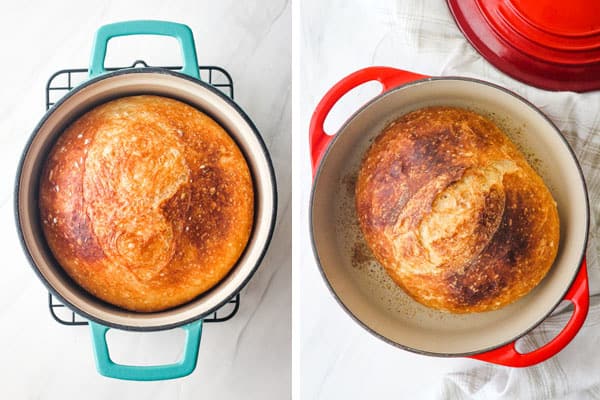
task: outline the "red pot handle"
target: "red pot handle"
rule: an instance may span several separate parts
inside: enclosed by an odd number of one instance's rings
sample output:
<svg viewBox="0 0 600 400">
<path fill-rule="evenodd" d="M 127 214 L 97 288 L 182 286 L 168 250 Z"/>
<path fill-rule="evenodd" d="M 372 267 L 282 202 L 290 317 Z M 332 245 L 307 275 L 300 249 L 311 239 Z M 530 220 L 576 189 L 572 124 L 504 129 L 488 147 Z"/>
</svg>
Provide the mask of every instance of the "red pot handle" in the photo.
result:
<svg viewBox="0 0 600 400">
<path fill-rule="evenodd" d="M 401 85 L 413 81 L 429 77 L 411 72 L 387 67 L 368 67 L 357 71 L 344 78 L 332 87 L 321 100 L 317 106 L 312 116 L 309 129 L 309 139 L 311 154 L 312 171 L 314 175 L 325 151 L 328 145 L 334 136 L 325 133 L 323 127 L 324 122 L 327 116 L 337 101 L 352 89 L 364 83 L 375 80 L 381 83 L 383 87 L 382 93 Z"/>
<path fill-rule="evenodd" d="M 523 354 L 518 352 L 515 347 L 516 341 L 503 346 L 488 352 L 471 356 L 472 358 L 496 364 L 514 367 L 526 367 L 534 365 L 544 361 L 555 355 L 571 342 L 581 328 L 586 318 L 589 307 L 589 291 L 587 271 L 585 258 L 584 257 L 578 273 L 574 281 L 564 299 L 571 301 L 574 305 L 574 311 L 570 319 L 564 328 L 553 340 L 541 347 L 531 352 Z"/>
</svg>

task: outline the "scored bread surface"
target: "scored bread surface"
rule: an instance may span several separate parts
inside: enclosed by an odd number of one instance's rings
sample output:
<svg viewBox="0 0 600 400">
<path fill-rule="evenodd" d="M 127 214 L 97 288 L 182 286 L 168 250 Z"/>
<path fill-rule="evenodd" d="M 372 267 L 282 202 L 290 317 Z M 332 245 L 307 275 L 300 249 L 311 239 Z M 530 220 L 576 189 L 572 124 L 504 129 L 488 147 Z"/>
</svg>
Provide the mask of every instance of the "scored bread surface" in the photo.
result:
<svg viewBox="0 0 600 400">
<path fill-rule="evenodd" d="M 452 107 L 429 107 L 409 113 L 387 126 L 370 147 L 362 161 L 355 191 L 356 209 L 360 226 L 369 247 L 394 281 L 416 300 L 427 306 L 456 313 L 480 312 L 497 309 L 515 301 L 533 289 L 548 272 L 556 256 L 559 243 L 559 218 L 556 204 L 549 190 L 518 149 L 498 127 L 485 117 L 464 109 Z"/>
<path fill-rule="evenodd" d="M 252 179 L 246 161 L 236 144 L 220 125 L 199 110 L 177 100 L 158 96 L 142 95 L 116 99 L 92 109 L 70 125 L 60 137 L 47 158 L 40 181 L 39 204 L 43 229 L 50 249 L 65 271 L 81 286 L 100 299 L 126 309 L 145 312 L 164 310 L 187 302 L 216 285 L 233 267 L 245 248 L 253 226 L 254 200 Z"/>
</svg>

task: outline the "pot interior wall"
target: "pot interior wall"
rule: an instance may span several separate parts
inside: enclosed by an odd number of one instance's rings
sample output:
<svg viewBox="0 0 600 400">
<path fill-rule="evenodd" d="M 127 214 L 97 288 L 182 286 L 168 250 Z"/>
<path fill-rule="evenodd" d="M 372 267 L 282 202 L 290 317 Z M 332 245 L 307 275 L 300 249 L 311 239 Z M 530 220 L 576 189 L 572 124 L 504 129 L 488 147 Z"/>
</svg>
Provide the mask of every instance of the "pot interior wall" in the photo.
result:
<svg viewBox="0 0 600 400">
<path fill-rule="evenodd" d="M 271 172 L 269 159 L 251 125 L 228 101 L 194 81 L 176 76 L 172 74 L 134 70 L 134 72 L 116 74 L 86 85 L 53 109 L 41 124 L 24 157 L 18 191 L 19 219 L 25 244 L 34 263 L 48 285 L 65 300 L 81 312 L 105 324 L 133 329 L 157 329 L 175 326 L 210 313 L 239 290 L 247 281 L 257 266 L 268 244 L 273 227 L 275 215 L 274 178 Z M 235 267 L 217 286 L 190 303 L 167 311 L 152 313 L 137 313 L 124 310 L 106 303 L 90 295 L 73 282 L 56 262 L 48 249 L 41 227 L 37 202 L 39 178 L 47 153 L 68 124 L 88 110 L 99 104 L 115 98 L 137 94 L 153 94 L 171 97 L 189 103 L 214 118 L 235 140 L 245 156 L 253 177 L 255 193 L 255 221 L 252 235 L 245 251 Z"/>
<path fill-rule="evenodd" d="M 487 84 L 465 79 L 444 78 L 423 81 L 388 92 L 359 111 L 344 125 L 324 159 L 315 182 L 312 205 L 312 231 L 316 253 L 324 274 L 334 293 L 349 312 L 371 331 L 396 344 L 416 351 L 444 355 L 466 355 L 497 347 L 518 337 L 536 325 L 558 304 L 568 289 L 579 267 L 587 235 L 588 214 L 585 187 L 575 159 L 567 146 L 551 123 L 535 109 L 508 92 Z M 444 105 L 464 107 L 488 116 L 502 128 L 524 153 L 550 189 L 558 205 L 561 225 L 561 240 L 557 259 L 545 279 L 528 295 L 503 309 L 493 312 L 458 315 L 433 310 L 419 304 L 397 287 L 371 255 L 359 229 L 354 208 L 354 185 L 362 156 L 372 141 L 388 123 L 413 110 L 432 105 Z"/>
</svg>

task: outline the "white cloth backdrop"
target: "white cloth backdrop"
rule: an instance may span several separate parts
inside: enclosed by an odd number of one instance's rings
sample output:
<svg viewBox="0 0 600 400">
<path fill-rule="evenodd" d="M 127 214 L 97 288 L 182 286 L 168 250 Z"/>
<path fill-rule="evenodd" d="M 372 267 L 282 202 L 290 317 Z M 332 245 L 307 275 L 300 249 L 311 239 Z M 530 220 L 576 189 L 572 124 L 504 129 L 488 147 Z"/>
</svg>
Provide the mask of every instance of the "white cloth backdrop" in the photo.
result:
<svg viewBox="0 0 600 400">
<path fill-rule="evenodd" d="M 600 278 L 598 225 L 600 216 L 600 91 L 583 94 L 544 91 L 514 80 L 493 67 L 474 50 L 457 28 L 445 2 L 441 0 L 351 1 L 333 0 L 329 1 L 303 0 L 302 7 L 300 50 L 300 96 L 301 133 L 294 143 L 294 195 L 296 208 L 303 208 L 294 223 L 295 245 L 307 247 L 298 251 L 301 270 L 301 341 L 302 345 L 301 368 L 303 398 L 357 398 L 370 392 L 384 398 L 393 398 L 504 399 L 575 399 L 600 398 Z M 475 361 L 443 360 L 412 355 L 389 355 L 403 351 L 378 344 L 376 339 L 360 333 L 341 315 L 343 311 L 332 302 L 317 273 L 307 240 L 299 241 L 300 235 L 307 235 L 307 208 L 310 183 L 307 141 L 308 121 L 315 106 L 327 89 L 348 73 L 369 65 L 386 65 L 431 75 L 456 75 L 480 78 L 507 87 L 531 101 L 555 122 L 574 149 L 583 169 L 588 187 L 592 216 L 587 256 L 592 298 L 589 315 L 583 328 L 573 342 L 557 356 L 535 367 L 520 369 L 502 367 Z M 570 317 L 570 312 L 562 311 L 549 318 L 521 343 L 525 348 L 535 347 L 554 337 Z M 339 343 L 331 342 L 316 352 L 317 336 L 328 338 L 328 330 L 316 324 L 339 319 L 347 331 L 340 332 Z M 336 118 L 339 123 L 361 104 L 356 102 L 341 107 L 346 114 Z M 361 369 L 361 361 L 370 363 L 370 369 Z M 329 366 L 320 368 L 319 357 Z M 411 366 L 403 365 L 404 360 L 410 360 Z M 361 371 L 361 376 L 353 376 L 354 371 Z"/>
</svg>

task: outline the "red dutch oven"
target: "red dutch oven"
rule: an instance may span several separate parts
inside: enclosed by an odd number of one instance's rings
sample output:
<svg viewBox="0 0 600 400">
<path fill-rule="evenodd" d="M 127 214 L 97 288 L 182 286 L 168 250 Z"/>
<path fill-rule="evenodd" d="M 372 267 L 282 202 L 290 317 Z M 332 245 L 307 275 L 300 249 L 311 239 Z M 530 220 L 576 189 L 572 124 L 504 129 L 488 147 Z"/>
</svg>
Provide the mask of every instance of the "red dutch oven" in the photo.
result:
<svg viewBox="0 0 600 400">
<path fill-rule="evenodd" d="M 310 228 L 314 254 L 323 277 L 333 295 L 342 307 L 356 322 L 381 339 L 400 348 L 422 354 L 445 357 L 469 357 L 505 366 L 524 367 L 539 363 L 557 354 L 573 339 L 584 323 L 589 307 L 589 294 L 585 255 L 589 224 L 589 205 L 583 173 L 571 148 L 555 125 L 535 106 L 511 91 L 487 82 L 463 77 L 431 77 L 387 67 L 370 67 L 351 74 L 336 84 L 327 92 L 314 111 L 310 125 L 310 145 L 314 179 L 310 207 Z M 430 309 L 416 302 L 395 285 L 376 262 L 360 251 L 365 245 L 355 216 L 353 182 L 357 174 L 362 157 L 372 141 L 388 123 L 407 113 L 422 107 L 444 105 L 468 108 L 487 116 L 496 122 L 526 154 L 551 191 L 557 203 L 561 224 L 561 239 L 557 257 L 550 271 L 540 284 L 526 296 L 500 310 L 462 315 L 452 314 Z M 335 103 L 353 88 L 370 81 L 378 81 L 383 87 L 382 93 L 355 112 L 333 136 L 324 132 L 323 123 Z M 574 310 L 565 327 L 549 342 L 531 352 L 523 353 L 516 350 L 515 342 L 547 318 L 564 299 L 574 304 Z"/>
</svg>

